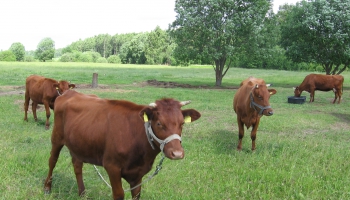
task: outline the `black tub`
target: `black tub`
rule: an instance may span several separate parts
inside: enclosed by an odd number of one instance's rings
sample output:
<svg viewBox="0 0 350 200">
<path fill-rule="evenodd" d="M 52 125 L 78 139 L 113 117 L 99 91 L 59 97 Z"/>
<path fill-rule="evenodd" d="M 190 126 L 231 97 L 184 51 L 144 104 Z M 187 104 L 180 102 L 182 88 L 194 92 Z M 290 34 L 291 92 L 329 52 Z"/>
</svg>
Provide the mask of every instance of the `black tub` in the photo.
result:
<svg viewBox="0 0 350 200">
<path fill-rule="evenodd" d="M 293 96 L 289 96 L 288 99 L 288 103 L 298 104 L 302 104 L 305 103 L 306 99 L 306 96 L 295 97 Z"/>
</svg>

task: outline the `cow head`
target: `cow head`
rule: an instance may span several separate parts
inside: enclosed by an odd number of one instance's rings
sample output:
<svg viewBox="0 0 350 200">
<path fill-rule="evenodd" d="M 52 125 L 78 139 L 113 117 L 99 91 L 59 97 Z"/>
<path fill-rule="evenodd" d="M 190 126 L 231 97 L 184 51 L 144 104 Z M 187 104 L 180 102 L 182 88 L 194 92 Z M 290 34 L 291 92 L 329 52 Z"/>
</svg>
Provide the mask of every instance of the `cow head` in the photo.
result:
<svg viewBox="0 0 350 200">
<path fill-rule="evenodd" d="M 300 97 L 301 95 L 301 93 L 298 86 L 292 89 L 294 89 L 294 96 L 296 97 Z"/>
<path fill-rule="evenodd" d="M 267 89 L 267 85 L 265 84 L 256 84 L 252 90 L 250 97 L 251 103 L 251 107 L 255 109 L 259 114 L 260 115 L 270 116 L 273 115 L 273 111 L 269 103 L 270 96 L 276 94 L 277 91 L 274 89 Z"/>
<path fill-rule="evenodd" d="M 75 87 L 75 84 L 70 84 L 66 81 L 59 81 L 58 83 L 54 83 L 53 86 L 57 91 L 58 95 L 61 95 L 66 91 Z"/>
<path fill-rule="evenodd" d="M 181 136 L 183 125 L 187 122 L 192 122 L 200 118 L 201 114 L 197 110 L 191 109 L 181 110 L 181 107 L 191 102 L 188 101 L 184 102 L 180 102 L 172 99 L 165 98 L 150 104 L 149 107 L 144 108 L 140 113 L 140 117 L 144 119 L 145 123 L 149 123 L 150 129 L 150 134 L 153 140 L 153 144 L 159 148 L 164 154 L 164 155 L 170 159 L 182 159 L 184 156 L 184 152 L 183 148 L 181 144 Z"/>
</svg>

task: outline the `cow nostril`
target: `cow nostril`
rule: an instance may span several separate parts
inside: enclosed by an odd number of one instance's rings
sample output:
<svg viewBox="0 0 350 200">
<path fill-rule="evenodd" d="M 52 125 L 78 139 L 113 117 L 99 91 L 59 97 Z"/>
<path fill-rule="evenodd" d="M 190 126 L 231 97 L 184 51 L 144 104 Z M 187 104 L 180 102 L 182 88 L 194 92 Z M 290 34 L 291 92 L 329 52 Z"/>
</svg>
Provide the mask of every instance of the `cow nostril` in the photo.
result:
<svg viewBox="0 0 350 200">
<path fill-rule="evenodd" d="M 183 152 L 181 151 L 174 151 L 172 152 L 173 158 L 174 159 L 182 159 L 183 157 Z"/>
<path fill-rule="evenodd" d="M 273 115 L 273 111 L 269 111 L 268 113 L 269 115 Z"/>
</svg>

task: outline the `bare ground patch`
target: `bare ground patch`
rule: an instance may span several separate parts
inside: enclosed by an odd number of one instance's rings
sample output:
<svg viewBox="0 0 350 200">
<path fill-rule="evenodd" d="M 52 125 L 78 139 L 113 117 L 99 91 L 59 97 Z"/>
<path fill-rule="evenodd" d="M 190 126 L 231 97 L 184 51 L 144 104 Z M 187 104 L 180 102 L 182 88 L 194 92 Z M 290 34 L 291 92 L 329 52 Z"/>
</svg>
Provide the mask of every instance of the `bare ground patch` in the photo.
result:
<svg viewBox="0 0 350 200">
<path fill-rule="evenodd" d="M 147 80 L 145 83 L 150 86 L 160 87 L 165 88 L 187 88 L 212 89 L 238 89 L 238 87 L 233 87 L 214 86 L 202 85 L 198 86 L 187 84 L 183 84 L 175 82 L 159 81 L 155 80 Z"/>
</svg>

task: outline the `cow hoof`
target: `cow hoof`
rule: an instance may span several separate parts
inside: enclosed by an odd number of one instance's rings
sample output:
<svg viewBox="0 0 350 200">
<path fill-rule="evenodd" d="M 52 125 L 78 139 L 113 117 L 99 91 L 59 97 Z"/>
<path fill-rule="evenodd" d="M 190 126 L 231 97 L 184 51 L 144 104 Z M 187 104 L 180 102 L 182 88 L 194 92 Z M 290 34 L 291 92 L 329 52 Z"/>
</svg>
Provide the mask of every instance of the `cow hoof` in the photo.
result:
<svg viewBox="0 0 350 200">
<path fill-rule="evenodd" d="M 48 130 L 49 130 L 50 127 L 49 126 L 45 126 L 45 129 Z"/>
<path fill-rule="evenodd" d="M 44 194 L 47 195 L 49 195 L 51 192 L 51 190 L 47 188 L 44 189 Z"/>
</svg>

